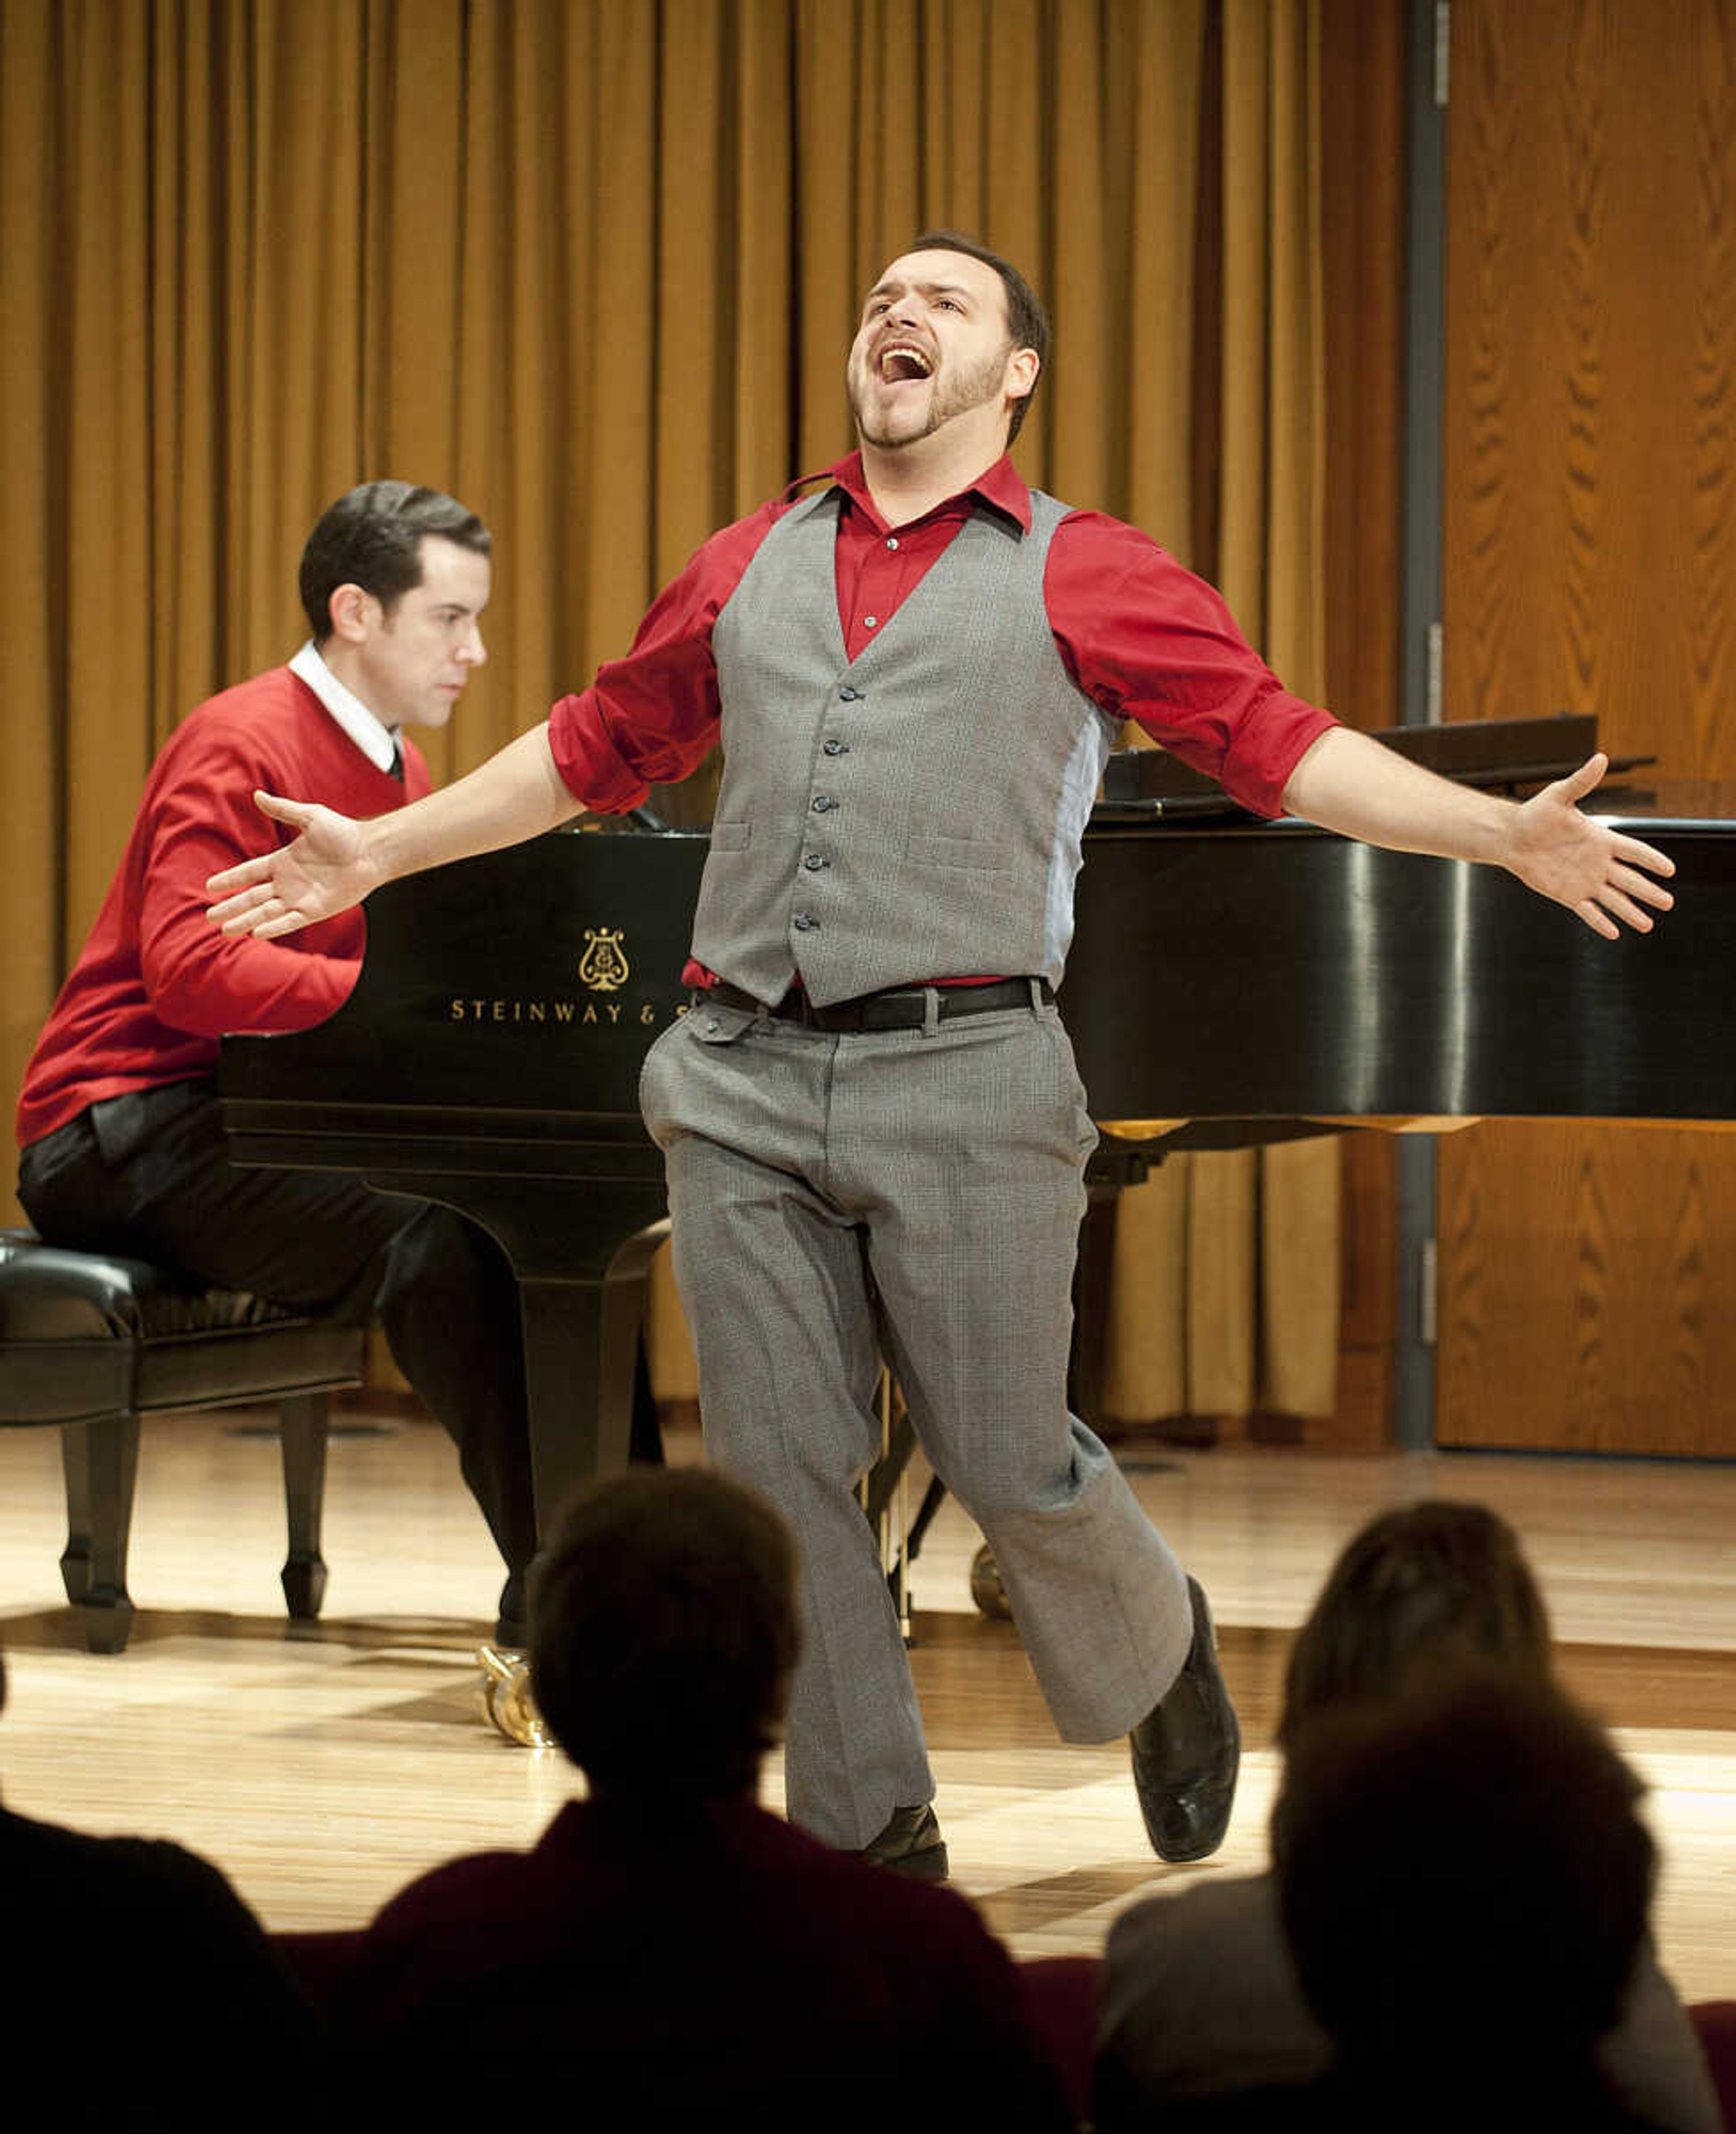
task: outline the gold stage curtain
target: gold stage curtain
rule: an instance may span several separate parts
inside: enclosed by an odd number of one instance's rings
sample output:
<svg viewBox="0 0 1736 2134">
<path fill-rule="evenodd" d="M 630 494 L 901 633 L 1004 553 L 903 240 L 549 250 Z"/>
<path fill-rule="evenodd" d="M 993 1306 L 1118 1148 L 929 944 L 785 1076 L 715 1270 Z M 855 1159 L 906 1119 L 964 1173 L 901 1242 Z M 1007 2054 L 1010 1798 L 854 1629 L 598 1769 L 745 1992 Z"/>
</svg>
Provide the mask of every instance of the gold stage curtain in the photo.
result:
<svg viewBox="0 0 1736 2134">
<path fill-rule="evenodd" d="M 0 506 L 13 581 L 2 759 L 10 922 L 0 932 L 0 1082 L 15 1090 L 28 1047 L 107 884 L 150 758 L 179 717 L 213 689 L 286 656 L 301 637 L 293 576 L 302 538 L 322 506 L 355 480 L 390 472 L 451 489 L 486 518 L 498 540 L 489 664 L 432 755 L 437 777 L 470 767 L 624 645 L 648 599 L 709 530 L 849 445 L 841 365 L 863 286 L 925 223 L 974 229 L 1023 263 L 1057 315 L 1058 347 L 1018 452 L 1028 477 L 1132 519 L 1224 586 L 1249 633 L 1298 689 L 1318 691 L 1322 650 L 1318 0 L 0 0 Z M 1176 1166 L 1149 1196 L 1187 1195 L 1187 1224 L 1128 1216 L 1111 1383 L 1123 1412 L 1153 1415 L 1156 1377 L 1182 1364 L 1192 1407 L 1247 1404 L 1197 1390 L 1259 1348 L 1269 1379 L 1330 1398 L 1280 1358 L 1335 1341 L 1337 1311 L 1314 1294 L 1293 1308 L 1279 1236 L 1318 1269 L 1337 1190 L 1321 1161 L 1262 1165 L 1265 1261 L 1240 1185 L 1211 1186 L 1208 1165 Z M 663 1311 L 657 1372 L 666 1390 L 685 1389 Z M 665 800 L 679 819 L 705 812 L 704 781 Z"/>
<path fill-rule="evenodd" d="M 1194 464 L 1197 529 L 1215 553 L 1198 561 L 1289 686 L 1319 701 L 1325 692 L 1325 324 L 1323 282 L 1320 18 L 1310 0 L 1226 0 L 1205 79 L 1202 238 L 1191 291 L 1201 403 L 1192 422 L 1215 431 L 1217 447 Z M 1340 1311 L 1340 1166 L 1337 1144 L 1329 1137 L 1252 1151 L 1174 1156 L 1119 1200 L 1103 1402 L 1110 1415 L 1134 1422 L 1177 1416 L 1240 1417 L 1259 1407 L 1301 1417 L 1329 1415 L 1336 1403 Z"/>
</svg>

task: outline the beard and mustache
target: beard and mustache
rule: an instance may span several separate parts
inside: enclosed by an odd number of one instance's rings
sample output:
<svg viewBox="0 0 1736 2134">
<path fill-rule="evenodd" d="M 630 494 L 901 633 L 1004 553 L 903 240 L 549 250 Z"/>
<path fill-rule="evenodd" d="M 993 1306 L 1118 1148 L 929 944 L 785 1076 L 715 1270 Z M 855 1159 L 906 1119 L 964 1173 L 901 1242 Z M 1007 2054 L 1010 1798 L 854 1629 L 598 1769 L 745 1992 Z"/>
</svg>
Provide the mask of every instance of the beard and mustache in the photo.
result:
<svg viewBox="0 0 1736 2134">
<path fill-rule="evenodd" d="M 899 400 L 876 408 L 874 390 L 880 382 L 877 357 L 872 362 L 852 365 L 847 382 L 852 412 L 863 441 L 879 449 L 894 449 L 919 442 L 953 418 L 1000 396 L 1009 350 L 1004 348 L 955 370 L 940 362 L 931 374 L 925 413 L 914 423 Z"/>
</svg>

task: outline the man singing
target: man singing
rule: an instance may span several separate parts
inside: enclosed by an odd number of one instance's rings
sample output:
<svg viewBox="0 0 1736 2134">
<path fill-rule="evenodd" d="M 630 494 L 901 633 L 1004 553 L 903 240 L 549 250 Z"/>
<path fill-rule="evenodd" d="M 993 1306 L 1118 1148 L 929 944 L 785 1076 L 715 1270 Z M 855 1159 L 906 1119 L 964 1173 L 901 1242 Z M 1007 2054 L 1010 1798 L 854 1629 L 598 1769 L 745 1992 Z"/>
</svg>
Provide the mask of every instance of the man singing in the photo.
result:
<svg viewBox="0 0 1736 2134">
<path fill-rule="evenodd" d="M 1093 1130 L 1054 999 L 1069 944 L 1081 835 L 1119 722 L 1129 717 L 1250 806 L 1392 846 L 1502 865 L 1608 937 L 1670 905 L 1667 858 L 1579 813 L 1606 765 L 1599 756 L 1522 806 L 1452 786 L 1289 695 L 1242 639 L 1218 597 L 1135 529 L 1028 490 L 1006 456 L 1048 353 L 1047 319 L 1018 271 L 969 238 L 922 235 L 868 292 L 846 371 L 860 450 L 708 540 L 649 612 L 630 653 L 471 776 L 417 805 L 367 823 L 262 793 L 264 812 L 302 832 L 290 846 L 213 877 L 218 924 L 272 937 L 329 917 L 393 876 L 538 833 L 585 809 L 621 813 L 723 742 L 727 761 L 693 937 L 694 1008 L 652 1047 L 641 1091 L 648 1126 L 666 1154 L 677 1277 L 696 1344 L 708 1451 L 781 1504 L 803 1549 L 805 1645 L 790 1709 L 786 1778 L 791 1816 L 820 1837 L 912 1874 L 946 1873 L 920 1716 L 875 1547 L 850 1489 L 879 1446 L 870 1401 L 881 1354 L 894 1366 L 926 1452 L 993 1547 L 1025 1645 L 1062 1736 L 1087 1743 L 1131 1733 L 1134 1780 L 1152 1843 L 1170 1861 L 1209 1856 L 1228 1827 L 1240 1748 L 1205 1600 L 1065 1397 L 1070 1285 Z"/>
</svg>

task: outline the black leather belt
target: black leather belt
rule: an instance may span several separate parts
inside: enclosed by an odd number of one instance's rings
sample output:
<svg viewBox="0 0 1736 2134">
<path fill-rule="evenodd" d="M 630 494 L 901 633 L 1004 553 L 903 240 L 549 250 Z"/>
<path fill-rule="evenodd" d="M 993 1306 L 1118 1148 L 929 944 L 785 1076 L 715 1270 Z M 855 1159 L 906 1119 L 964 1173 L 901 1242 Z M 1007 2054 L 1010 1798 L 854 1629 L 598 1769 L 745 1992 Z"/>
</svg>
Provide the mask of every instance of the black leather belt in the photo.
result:
<svg viewBox="0 0 1736 2134">
<path fill-rule="evenodd" d="M 1024 978 L 974 985 L 893 988 L 824 1007 L 816 1007 L 800 987 L 795 987 L 765 1011 L 774 1017 L 831 1032 L 856 1033 L 922 1027 L 928 1020 L 930 994 L 936 996 L 936 1017 L 938 1021 L 1031 1006 L 1032 982 Z M 751 995 L 721 980 L 694 997 L 696 1002 L 712 1002 L 735 1009 L 757 1013 L 764 1005 Z M 1054 993 L 1047 979 L 1037 982 L 1044 1004 L 1053 1002 Z"/>
</svg>

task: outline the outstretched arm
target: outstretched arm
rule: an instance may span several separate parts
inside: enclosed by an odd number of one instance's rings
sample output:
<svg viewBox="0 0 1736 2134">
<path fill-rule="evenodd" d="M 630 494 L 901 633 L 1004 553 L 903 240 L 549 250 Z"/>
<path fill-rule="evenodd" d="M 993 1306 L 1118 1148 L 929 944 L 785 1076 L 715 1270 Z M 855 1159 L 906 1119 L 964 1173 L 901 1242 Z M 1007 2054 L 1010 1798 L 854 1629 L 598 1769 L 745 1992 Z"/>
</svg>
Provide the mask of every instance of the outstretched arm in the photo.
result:
<svg viewBox="0 0 1736 2134">
<path fill-rule="evenodd" d="M 322 806 L 258 792 L 254 798 L 262 813 L 299 831 L 292 842 L 211 876 L 206 886 L 217 899 L 207 915 L 227 934 L 251 933 L 267 939 L 288 934 L 357 905 L 380 883 L 447 862 L 524 841 L 572 818 L 583 810 L 555 766 L 545 724 L 520 736 L 466 777 L 402 809 L 367 821 L 353 820 Z"/>
<path fill-rule="evenodd" d="M 1598 785 L 1608 766 L 1601 753 L 1521 804 L 1465 788 L 1422 769 L 1362 734 L 1340 727 L 1322 735 L 1303 756 L 1284 787 L 1284 804 L 1295 814 L 1327 828 L 1378 845 L 1504 866 L 1534 891 L 1571 909 L 1589 929 L 1608 939 L 1618 938 L 1622 924 L 1643 933 L 1652 929 L 1651 910 L 1670 910 L 1674 897 L 1650 876 L 1674 875 L 1674 864 L 1666 856 L 1640 840 L 1615 833 L 1581 812 L 1578 804 Z"/>
</svg>

